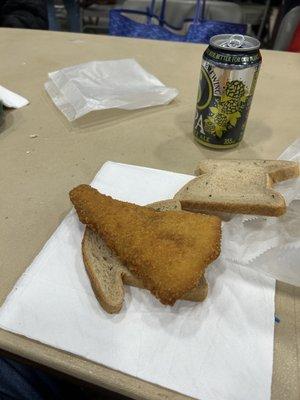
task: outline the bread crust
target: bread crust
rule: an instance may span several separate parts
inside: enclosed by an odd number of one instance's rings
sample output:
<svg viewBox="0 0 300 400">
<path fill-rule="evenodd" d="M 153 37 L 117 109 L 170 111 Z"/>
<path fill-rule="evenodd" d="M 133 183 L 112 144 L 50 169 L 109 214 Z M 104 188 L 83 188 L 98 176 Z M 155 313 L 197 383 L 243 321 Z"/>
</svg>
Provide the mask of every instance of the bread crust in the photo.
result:
<svg viewBox="0 0 300 400">
<path fill-rule="evenodd" d="M 293 161 L 271 160 L 212 160 L 208 159 L 200 162 L 195 172 L 197 176 L 185 185 L 175 194 L 174 199 L 180 201 L 183 210 L 195 212 L 218 212 L 248 214 L 271 216 L 278 217 L 286 212 L 286 206 L 284 197 L 279 193 L 272 189 L 273 184 L 288 179 L 299 177 L 299 163 Z"/>
</svg>

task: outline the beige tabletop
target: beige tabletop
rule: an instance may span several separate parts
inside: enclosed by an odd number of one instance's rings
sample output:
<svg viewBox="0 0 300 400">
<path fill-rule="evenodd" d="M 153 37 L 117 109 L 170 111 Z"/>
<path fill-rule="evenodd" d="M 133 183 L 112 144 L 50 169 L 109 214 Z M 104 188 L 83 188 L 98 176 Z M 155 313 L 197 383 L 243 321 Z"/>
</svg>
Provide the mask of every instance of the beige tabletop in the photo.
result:
<svg viewBox="0 0 300 400">
<path fill-rule="evenodd" d="M 90 182 L 105 161 L 109 160 L 192 174 L 198 160 L 205 158 L 277 158 L 281 152 L 300 135 L 300 55 L 262 50 L 263 64 L 252 106 L 244 140 L 238 148 L 225 151 L 210 150 L 196 144 L 193 139 L 192 129 L 201 57 L 205 46 L 201 45 L 139 40 L 90 35 L 4 29 L 0 29 L 0 84 L 27 97 L 31 105 L 19 110 L 10 111 L 0 134 L 0 249 L 0 305 L 17 280 L 70 209 L 68 191 L 77 184 Z M 58 111 L 44 90 L 48 72 L 82 62 L 133 57 L 146 69 L 168 86 L 179 88 L 179 97 L 171 105 L 134 111 L 111 110 L 92 113 L 75 122 L 71 123 Z M 0 348 L 87 381 L 138 399 L 182 399 L 186 397 L 86 360 L 0 329 Z M 274 366 L 272 389 L 272 400 L 300 400 L 300 289 L 284 284 L 277 284 L 276 299 L 276 312 L 282 321 L 275 326 Z"/>
</svg>

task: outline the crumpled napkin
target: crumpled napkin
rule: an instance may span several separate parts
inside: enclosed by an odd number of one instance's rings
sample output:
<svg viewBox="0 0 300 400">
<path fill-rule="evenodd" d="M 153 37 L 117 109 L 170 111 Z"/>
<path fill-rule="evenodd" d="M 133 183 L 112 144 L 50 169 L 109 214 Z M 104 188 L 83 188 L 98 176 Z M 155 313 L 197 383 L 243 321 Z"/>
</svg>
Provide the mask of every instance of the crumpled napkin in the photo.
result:
<svg viewBox="0 0 300 400">
<path fill-rule="evenodd" d="M 29 102 L 26 98 L 25 98 L 15 93 L 0 85 L 0 101 L 8 108 L 20 108 L 30 103 Z"/>
<path fill-rule="evenodd" d="M 84 228 L 79 222 L 74 210 L 64 220 L 17 283 L 0 310 L 0 327 L 23 335 L 139 378 L 202 400 L 270 400 L 273 353 L 275 280 L 249 269 L 225 264 L 220 258 L 207 269 L 206 277 L 209 285 L 208 298 L 200 304 L 180 300 L 172 307 L 163 306 L 146 290 L 126 287 L 125 305 L 118 315 L 107 315 L 99 305 L 94 295 L 82 261 L 81 242 Z M 101 168 L 92 185 L 104 193 L 124 201 L 134 202 L 141 205 L 170 198 L 193 177 L 171 172 L 108 162 Z"/>
<path fill-rule="evenodd" d="M 222 249 L 222 259 L 230 263 L 236 262 L 238 265 L 242 265 L 266 274 L 278 280 L 295 285 L 300 286 L 300 200 L 300 178 L 285 181 L 278 184 L 273 187 L 284 196 L 288 205 L 287 211 L 283 216 L 279 217 L 244 216 L 240 215 L 235 216 L 229 221 L 223 224 L 223 237 L 226 242 Z M 300 161 L 300 139 L 298 139 L 282 153 L 279 159 L 294 161 Z"/>
<path fill-rule="evenodd" d="M 57 107 L 62 111 L 70 122 L 94 110 L 102 110 L 112 108 L 118 108 L 128 110 L 132 110 L 152 106 L 167 104 L 178 95 L 178 90 L 173 88 L 168 88 L 154 76 L 146 71 L 133 59 L 119 59 L 121 60 L 99 61 L 95 61 L 77 65 L 52 72 L 48 74 L 49 80 L 45 83 L 45 87 L 49 95 Z"/>
</svg>

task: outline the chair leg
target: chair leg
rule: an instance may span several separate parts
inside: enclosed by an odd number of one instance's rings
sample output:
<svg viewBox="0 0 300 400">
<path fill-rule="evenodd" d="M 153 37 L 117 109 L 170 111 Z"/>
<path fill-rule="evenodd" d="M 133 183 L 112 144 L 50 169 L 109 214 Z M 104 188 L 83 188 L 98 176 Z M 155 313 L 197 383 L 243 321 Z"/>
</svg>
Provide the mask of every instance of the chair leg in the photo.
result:
<svg viewBox="0 0 300 400">
<path fill-rule="evenodd" d="M 68 23 L 69 21 L 69 27 L 71 32 L 81 32 L 80 13 L 80 9 L 77 1 L 75 0 L 63 0 L 67 13 Z"/>
<path fill-rule="evenodd" d="M 48 16 L 49 30 L 55 31 L 59 31 L 60 30 L 60 26 L 56 15 L 55 10 L 54 0 L 47 0 L 47 10 Z"/>
</svg>

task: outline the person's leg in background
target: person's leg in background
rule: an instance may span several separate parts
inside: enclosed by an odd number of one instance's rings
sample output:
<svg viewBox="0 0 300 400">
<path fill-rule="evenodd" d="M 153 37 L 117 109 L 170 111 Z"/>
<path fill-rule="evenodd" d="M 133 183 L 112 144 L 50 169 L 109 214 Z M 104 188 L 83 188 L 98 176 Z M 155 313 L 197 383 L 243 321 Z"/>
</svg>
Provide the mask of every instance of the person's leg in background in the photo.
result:
<svg viewBox="0 0 300 400">
<path fill-rule="evenodd" d="M 47 0 L 48 21 L 49 23 L 49 30 L 57 31 L 60 30 L 60 26 L 56 15 L 55 12 L 55 1 L 53 0 Z"/>
<path fill-rule="evenodd" d="M 81 32 L 80 14 L 80 10 L 79 3 L 77 0 L 63 0 L 67 13 L 69 28 L 71 32 Z"/>
<path fill-rule="evenodd" d="M 26 365 L 15 361 L 6 357 L 0 357 L 0 400 L 54 400 L 65 400 L 69 398 L 73 400 L 85 400 L 89 398 L 84 389 L 78 386 L 58 378 L 41 370 L 36 367 Z"/>
<path fill-rule="evenodd" d="M 60 400 L 64 398 L 61 395 L 61 389 L 58 382 L 57 382 L 41 372 L 29 366 L 20 364 L 13 360 L 1 356 L 0 361 L 0 398 L 4 400 L 13 399 L 36 400 L 41 400 L 53 398 Z"/>
</svg>

